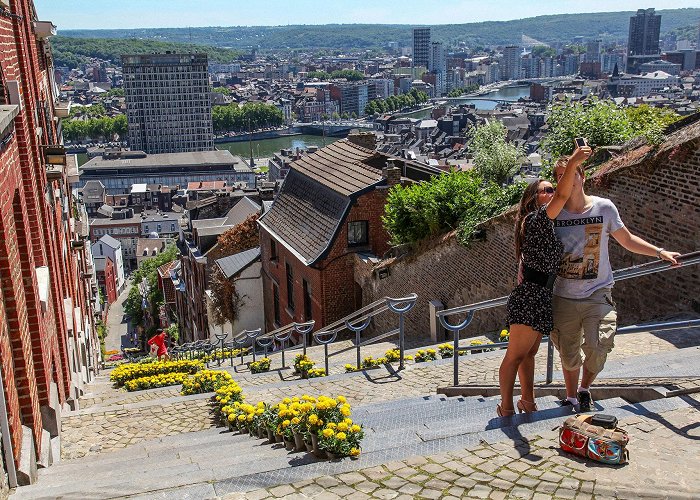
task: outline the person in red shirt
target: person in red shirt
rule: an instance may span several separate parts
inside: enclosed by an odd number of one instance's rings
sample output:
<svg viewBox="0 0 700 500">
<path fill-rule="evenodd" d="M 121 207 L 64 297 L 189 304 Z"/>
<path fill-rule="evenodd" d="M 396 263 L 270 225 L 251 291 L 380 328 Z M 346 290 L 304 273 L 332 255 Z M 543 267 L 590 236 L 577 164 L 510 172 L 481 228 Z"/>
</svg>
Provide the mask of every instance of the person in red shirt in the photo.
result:
<svg viewBox="0 0 700 500">
<path fill-rule="evenodd" d="M 162 329 L 158 329 L 156 335 L 147 341 L 147 344 L 153 348 L 157 346 L 157 350 L 156 354 L 159 360 L 170 360 L 170 357 L 168 353 L 166 342 L 166 333 Z"/>
</svg>

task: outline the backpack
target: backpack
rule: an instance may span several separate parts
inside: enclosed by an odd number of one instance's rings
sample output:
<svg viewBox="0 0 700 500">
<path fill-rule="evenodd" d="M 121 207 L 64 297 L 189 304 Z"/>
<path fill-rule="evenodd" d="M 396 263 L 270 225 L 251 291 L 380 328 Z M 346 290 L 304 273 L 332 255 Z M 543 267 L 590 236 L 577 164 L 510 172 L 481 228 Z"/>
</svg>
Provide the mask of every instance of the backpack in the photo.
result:
<svg viewBox="0 0 700 500">
<path fill-rule="evenodd" d="M 603 463 L 616 465 L 626 463 L 629 458 L 627 447 L 629 440 L 628 434 L 625 430 L 618 427 L 607 429 L 590 423 L 594 415 L 577 415 L 568 418 L 561 427 L 559 433 L 559 442 L 562 450 Z"/>
</svg>

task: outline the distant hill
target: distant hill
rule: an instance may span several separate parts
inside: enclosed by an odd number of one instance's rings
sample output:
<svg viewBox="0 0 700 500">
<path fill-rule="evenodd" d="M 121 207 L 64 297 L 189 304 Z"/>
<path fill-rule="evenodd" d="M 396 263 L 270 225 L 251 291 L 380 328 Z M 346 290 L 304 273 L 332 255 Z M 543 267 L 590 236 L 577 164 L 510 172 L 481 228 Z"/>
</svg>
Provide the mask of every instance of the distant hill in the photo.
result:
<svg viewBox="0 0 700 500">
<path fill-rule="evenodd" d="M 412 25 L 335 24 L 331 25 L 292 25 L 288 26 L 167 28 L 96 30 L 61 30 L 62 37 L 81 38 L 104 38 L 117 39 L 132 38 L 165 42 L 174 42 L 240 49 L 255 47 L 262 49 L 326 49 L 373 48 L 385 46 L 389 42 L 398 42 L 402 46 L 410 46 L 412 42 Z M 614 12 L 606 13 L 548 15 L 511 21 L 442 25 L 433 26 L 433 39 L 452 44 L 464 42 L 470 47 L 509 44 L 520 44 L 523 35 L 548 43 L 568 42 L 578 36 L 586 38 L 601 38 L 605 40 L 624 40 L 628 37 L 629 19 L 635 12 Z M 661 35 L 673 31 L 697 35 L 700 8 L 657 10 L 662 16 Z"/>
</svg>

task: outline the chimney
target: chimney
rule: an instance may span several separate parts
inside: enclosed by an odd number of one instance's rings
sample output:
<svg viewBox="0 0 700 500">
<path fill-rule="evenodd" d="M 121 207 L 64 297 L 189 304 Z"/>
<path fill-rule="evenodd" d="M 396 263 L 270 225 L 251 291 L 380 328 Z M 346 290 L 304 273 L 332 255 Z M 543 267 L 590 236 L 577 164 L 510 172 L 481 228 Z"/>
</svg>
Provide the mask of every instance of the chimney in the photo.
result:
<svg viewBox="0 0 700 500">
<path fill-rule="evenodd" d="M 386 179 L 388 187 L 392 187 L 397 184 L 400 184 L 401 180 L 401 169 L 396 166 L 396 159 L 388 159 L 385 168 L 382 169 L 382 176 Z"/>
<path fill-rule="evenodd" d="M 364 148 L 371 150 L 375 150 L 376 144 L 376 135 L 372 132 L 355 132 L 349 134 L 347 138 L 350 142 Z"/>
</svg>

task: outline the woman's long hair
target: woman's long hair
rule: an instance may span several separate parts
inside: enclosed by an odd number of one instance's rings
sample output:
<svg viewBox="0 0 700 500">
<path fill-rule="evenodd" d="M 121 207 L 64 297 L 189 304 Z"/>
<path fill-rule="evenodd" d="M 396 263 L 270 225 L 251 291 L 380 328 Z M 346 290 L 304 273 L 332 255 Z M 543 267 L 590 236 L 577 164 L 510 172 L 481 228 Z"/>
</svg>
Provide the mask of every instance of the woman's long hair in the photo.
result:
<svg viewBox="0 0 700 500">
<path fill-rule="evenodd" d="M 519 261 L 521 257 L 521 251 L 525 236 L 525 224 L 524 224 L 526 216 L 537 209 L 537 198 L 540 184 L 545 180 L 543 179 L 539 179 L 528 185 L 524 191 L 517 211 L 515 223 L 515 251 L 516 259 Z"/>
</svg>

